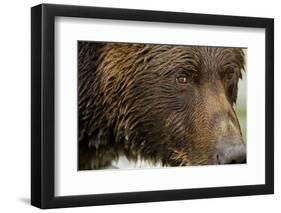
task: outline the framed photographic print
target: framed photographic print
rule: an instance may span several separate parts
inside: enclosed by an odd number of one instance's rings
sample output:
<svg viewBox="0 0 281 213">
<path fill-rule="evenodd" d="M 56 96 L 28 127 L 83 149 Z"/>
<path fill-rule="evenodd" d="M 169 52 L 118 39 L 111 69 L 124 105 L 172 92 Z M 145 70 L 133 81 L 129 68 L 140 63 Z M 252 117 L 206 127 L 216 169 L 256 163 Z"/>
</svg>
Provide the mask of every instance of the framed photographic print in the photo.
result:
<svg viewBox="0 0 281 213">
<path fill-rule="evenodd" d="M 267 194 L 274 192 L 274 20 L 269 18 L 245 17 L 107 8 L 43 4 L 31 8 L 31 65 L 32 87 L 31 188 L 31 204 L 41 208 L 51 208 L 158 201 Z"/>
</svg>

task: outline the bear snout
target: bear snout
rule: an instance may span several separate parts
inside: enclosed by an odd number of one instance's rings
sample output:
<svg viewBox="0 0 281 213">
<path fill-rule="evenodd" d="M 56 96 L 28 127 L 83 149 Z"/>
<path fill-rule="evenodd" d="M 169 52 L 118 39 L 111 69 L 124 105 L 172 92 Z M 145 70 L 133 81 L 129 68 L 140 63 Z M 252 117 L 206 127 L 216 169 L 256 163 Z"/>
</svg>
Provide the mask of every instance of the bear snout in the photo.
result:
<svg viewBox="0 0 281 213">
<path fill-rule="evenodd" d="M 217 151 L 215 155 L 215 158 L 217 162 L 217 164 L 239 164 L 246 163 L 246 145 L 240 140 L 235 141 L 232 138 L 230 143 L 229 140 L 226 139 L 226 140 L 219 143 L 217 147 Z"/>
</svg>

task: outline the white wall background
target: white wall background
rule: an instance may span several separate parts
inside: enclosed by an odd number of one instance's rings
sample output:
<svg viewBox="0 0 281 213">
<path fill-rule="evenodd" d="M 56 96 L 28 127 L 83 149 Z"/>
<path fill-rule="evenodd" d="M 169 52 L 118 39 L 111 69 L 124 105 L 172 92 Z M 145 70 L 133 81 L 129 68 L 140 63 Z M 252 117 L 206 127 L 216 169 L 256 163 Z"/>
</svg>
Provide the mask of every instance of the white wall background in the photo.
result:
<svg viewBox="0 0 281 213">
<path fill-rule="evenodd" d="M 0 56 L 1 60 L 0 95 L 2 102 L 0 106 L 0 126 L 1 131 L 0 140 L 2 144 L 0 151 L 1 172 L 0 179 L 0 212 L 38 212 L 39 210 L 29 205 L 30 189 L 30 7 L 43 2 L 35 0 L 23 1 L 10 0 L 1 2 L 0 23 L 1 28 L 0 37 Z M 277 212 L 281 207 L 281 146 L 279 142 L 281 138 L 281 131 L 277 131 L 281 126 L 281 98 L 280 94 L 281 88 L 281 75 L 279 71 L 281 67 L 280 60 L 276 60 L 275 65 L 275 131 L 275 195 L 255 196 L 230 198 L 208 199 L 154 203 L 118 205 L 51 210 L 51 212 L 90 212 L 94 211 L 103 212 L 153 212 L 170 212 L 174 211 L 185 212 L 236 212 Z M 69 4 L 96 6 L 117 7 L 158 10 L 165 10 L 187 12 L 234 15 L 269 17 L 275 18 L 275 59 L 279 58 L 281 54 L 280 40 L 281 36 L 281 14 L 278 0 L 254 1 L 236 0 L 232 1 L 218 0 L 207 1 L 199 0 L 174 0 L 170 1 L 158 0 L 121 0 L 117 1 L 111 0 L 104 1 L 100 0 L 69 0 L 43 1 L 46 3 Z"/>
</svg>

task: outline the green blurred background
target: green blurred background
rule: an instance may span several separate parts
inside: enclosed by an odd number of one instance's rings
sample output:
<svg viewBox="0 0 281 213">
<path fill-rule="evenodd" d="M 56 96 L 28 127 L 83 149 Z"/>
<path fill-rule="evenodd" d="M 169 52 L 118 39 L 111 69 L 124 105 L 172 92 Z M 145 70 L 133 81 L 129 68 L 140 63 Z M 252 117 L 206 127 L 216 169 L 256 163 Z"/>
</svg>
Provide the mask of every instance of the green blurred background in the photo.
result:
<svg viewBox="0 0 281 213">
<path fill-rule="evenodd" d="M 239 81 L 238 88 L 238 94 L 237 103 L 235 107 L 234 107 L 238 117 L 240 124 L 244 141 L 246 144 L 247 134 L 246 130 L 247 120 L 247 108 L 246 101 L 247 93 L 246 84 L 247 80 L 246 76 L 246 72 L 243 71 L 243 76 L 242 80 Z M 245 50 L 245 54 L 246 56 L 246 52 Z"/>
</svg>

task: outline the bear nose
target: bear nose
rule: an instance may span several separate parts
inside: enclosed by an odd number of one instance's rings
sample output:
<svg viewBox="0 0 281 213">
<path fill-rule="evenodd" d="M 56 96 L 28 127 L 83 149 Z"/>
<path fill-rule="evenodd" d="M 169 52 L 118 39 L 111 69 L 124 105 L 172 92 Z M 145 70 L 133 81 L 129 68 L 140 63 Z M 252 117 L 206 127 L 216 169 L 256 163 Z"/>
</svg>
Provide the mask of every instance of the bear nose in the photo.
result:
<svg viewBox="0 0 281 213">
<path fill-rule="evenodd" d="M 238 144 L 238 142 L 236 143 L 222 143 L 218 146 L 218 150 L 216 156 L 216 157 L 218 164 L 237 164 L 246 163 L 246 147 L 244 143 L 240 142 Z"/>
</svg>

